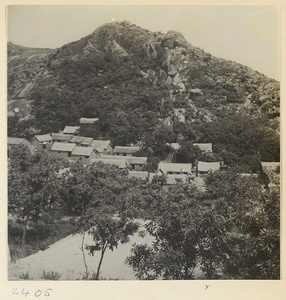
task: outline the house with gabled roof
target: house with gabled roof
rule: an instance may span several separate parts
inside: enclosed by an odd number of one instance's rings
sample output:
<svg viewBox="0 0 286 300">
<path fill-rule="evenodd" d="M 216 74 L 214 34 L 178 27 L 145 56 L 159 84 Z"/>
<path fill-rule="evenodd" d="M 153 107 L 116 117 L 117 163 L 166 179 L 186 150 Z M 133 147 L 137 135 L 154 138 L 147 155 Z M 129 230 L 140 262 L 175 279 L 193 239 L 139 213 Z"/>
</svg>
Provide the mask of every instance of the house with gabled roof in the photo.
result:
<svg viewBox="0 0 286 300">
<path fill-rule="evenodd" d="M 80 118 L 80 124 L 93 124 L 97 122 L 98 122 L 99 119 L 97 118 L 82 118 L 84 117 Z"/>
<path fill-rule="evenodd" d="M 78 133 L 80 128 L 79 126 L 65 126 L 64 131 L 63 129 L 63 134 L 66 134 L 73 135 Z"/>
<path fill-rule="evenodd" d="M 69 158 L 71 158 L 72 152 L 76 146 L 76 144 L 74 143 L 61 143 L 55 142 L 52 147 L 51 150 L 51 152 L 58 155 L 62 157 Z"/>
<path fill-rule="evenodd" d="M 72 136 L 70 140 L 69 139 L 69 143 L 76 143 L 78 147 L 79 146 L 80 146 L 82 142 L 84 139 L 84 137 L 80 136 Z"/>
<path fill-rule="evenodd" d="M 122 156 L 132 156 L 132 154 L 139 151 L 140 149 L 140 147 L 130 146 L 115 146 L 114 150 L 113 151 L 113 155 Z"/>
<path fill-rule="evenodd" d="M 161 162 L 158 164 L 158 168 L 157 173 L 166 174 L 164 175 L 171 174 L 191 174 L 192 172 L 192 164 L 190 163 L 173 163 L 165 162 Z"/>
<path fill-rule="evenodd" d="M 203 152 L 212 152 L 212 143 L 193 143 L 193 145 L 199 147 L 199 149 Z"/>
<path fill-rule="evenodd" d="M 112 154 L 113 151 L 111 141 L 109 140 L 92 140 L 90 146 L 93 147 L 94 151 L 99 154 L 104 154 L 109 155 L 107 154 Z"/>
<path fill-rule="evenodd" d="M 96 155 L 92 147 L 85 147 L 77 146 L 72 150 L 71 155 L 71 159 L 76 160 L 88 160 L 86 159 L 96 158 Z"/>
<path fill-rule="evenodd" d="M 7 140 L 8 146 L 8 148 L 10 148 L 14 146 L 20 145 L 24 145 L 24 146 L 28 147 L 31 153 L 34 153 L 40 150 L 35 146 L 32 145 L 29 141 L 24 138 L 10 137 L 9 136 Z"/>
<path fill-rule="evenodd" d="M 81 146 L 84 147 L 92 147 L 92 143 L 93 139 L 94 138 L 84 137 L 83 141 L 81 142 Z"/>
<path fill-rule="evenodd" d="M 7 142 L 8 142 L 8 146 L 17 145 L 22 145 L 31 146 L 31 143 L 27 140 L 24 138 L 12 137 L 8 137 Z"/>
<path fill-rule="evenodd" d="M 111 159 L 126 159 L 130 165 L 132 170 L 138 170 L 136 171 L 142 170 L 143 167 L 147 165 L 147 157 L 143 157 L 127 156 L 120 156 L 104 155 L 100 155 L 100 158 Z"/>
<path fill-rule="evenodd" d="M 101 162 L 105 164 L 113 165 L 119 168 L 120 169 L 124 169 L 129 167 L 129 164 L 127 160 L 125 159 L 115 159 L 97 158 L 91 158 L 90 161 L 90 163 L 96 163 Z"/>
<path fill-rule="evenodd" d="M 93 138 L 91 138 L 80 136 L 72 136 L 72 138 L 68 141 L 71 143 L 75 143 L 79 146 L 84 147 L 90 147 L 93 140 Z"/>
<path fill-rule="evenodd" d="M 198 175 L 201 175 L 206 174 L 212 171 L 215 171 L 220 170 L 220 162 L 206 162 L 198 161 L 197 172 Z"/>
<path fill-rule="evenodd" d="M 55 142 L 62 143 L 68 143 L 71 139 L 74 136 L 65 134 L 57 133 L 52 133 L 51 136 L 52 137 L 54 144 Z"/>
<path fill-rule="evenodd" d="M 41 149 L 46 149 L 50 150 L 52 146 L 53 142 L 53 139 L 50 134 L 44 134 L 42 135 L 35 135 L 34 140 L 33 138 L 32 145 L 33 145 Z"/>
</svg>

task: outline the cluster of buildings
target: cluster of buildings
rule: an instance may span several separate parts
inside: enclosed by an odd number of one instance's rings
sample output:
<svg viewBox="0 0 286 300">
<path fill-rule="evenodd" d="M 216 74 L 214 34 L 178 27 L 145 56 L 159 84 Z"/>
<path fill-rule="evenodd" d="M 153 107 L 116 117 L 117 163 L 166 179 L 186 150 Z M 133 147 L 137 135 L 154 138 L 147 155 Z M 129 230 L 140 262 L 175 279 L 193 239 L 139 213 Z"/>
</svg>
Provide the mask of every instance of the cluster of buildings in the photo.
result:
<svg viewBox="0 0 286 300">
<path fill-rule="evenodd" d="M 66 126 L 62 132 L 42 135 L 36 135 L 31 143 L 23 138 L 8 137 L 8 146 L 23 144 L 27 146 L 31 152 L 42 150 L 50 151 L 51 153 L 65 158 L 72 162 L 80 160 L 87 164 L 91 164 L 95 162 L 102 162 L 106 164 L 114 165 L 121 169 L 128 169 L 128 177 L 142 178 L 151 182 L 155 175 L 166 175 L 166 184 L 174 184 L 179 180 L 185 182 L 195 181 L 196 178 L 211 171 L 215 171 L 220 169 L 220 162 L 206 162 L 200 161 L 195 165 L 188 163 L 175 163 L 163 161 L 158 164 L 158 168 L 156 172 L 152 173 L 142 170 L 147 164 L 147 157 L 132 156 L 141 149 L 135 146 L 116 146 L 113 148 L 110 140 L 94 140 L 93 138 L 78 136 L 79 126 Z M 197 143 L 196 145 L 204 152 L 212 152 L 212 143 Z M 81 124 L 91 124 L 97 121 L 97 119 L 83 118 L 79 120 Z M 174 143 L 169 145 L 176 151 L 180 148 L 180 144 Z"/>
</svg>

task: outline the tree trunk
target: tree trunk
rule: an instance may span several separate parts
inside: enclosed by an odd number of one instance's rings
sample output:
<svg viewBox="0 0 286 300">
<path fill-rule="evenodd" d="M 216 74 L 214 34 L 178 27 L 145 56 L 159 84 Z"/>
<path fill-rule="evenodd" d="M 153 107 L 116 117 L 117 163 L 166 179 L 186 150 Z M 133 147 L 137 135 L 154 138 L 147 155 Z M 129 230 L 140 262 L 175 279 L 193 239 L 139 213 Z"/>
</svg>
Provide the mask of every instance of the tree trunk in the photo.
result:
<svg viewBox="0 0 286 300">
<path fill-rule="evenodd" d="M 27 216 L 25 221 L 24 222 L 23 228 L 22 241 L 22 246 L 24 246 L 26 242 L 26 238 L 27 226 L 30 215 L 30 211 Z"/>
<path fill-rule="evenodd" d="M 85 274 L 85 278 L 87 281 L 88 277 L 88 267 L 86 263 L 85 255 L 84 250 L 84 246 L 85 232 L 84 232 L 82 236 L 82 244 L 80 248 L 80 249 L 82 252 L 83 256 L 83 260 L 86 271 Z"/>
<path fill-rule="evenodd" d="M 102 248 L 100 261 L 98 266 L 95 280 L 98 280 L 100 270 L 104 255 L 106 249 L 108 245 L 108 243 Z"/>
</svg>

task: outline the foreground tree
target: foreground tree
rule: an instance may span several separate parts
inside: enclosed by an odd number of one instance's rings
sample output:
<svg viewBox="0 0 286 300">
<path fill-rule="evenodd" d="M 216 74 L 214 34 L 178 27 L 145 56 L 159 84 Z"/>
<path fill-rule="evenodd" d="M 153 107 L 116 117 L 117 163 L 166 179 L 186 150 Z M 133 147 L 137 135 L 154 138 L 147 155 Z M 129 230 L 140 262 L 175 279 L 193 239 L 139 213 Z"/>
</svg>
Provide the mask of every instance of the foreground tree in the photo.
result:
<svg viewBox="0 0 286 300">
<path fill-rule="evenodd" d="M 206 277 L 210 278 L 213 274 L 214 266 L 224 259 L 223 254 L 218 253 L 218 249 L 225 247 L 225 238 L 223 226 L 224 220 L 219 218 L 208 206 L 203 205 L 202 200 L 202 194 L 192 185 L 186 185 L 179 183 L 177 185 L 170 187 L 168 191 L 164 191 L 153 190 L 153 200 L 151 204 L 149 219 L 146 230 L 156 239 L 152 246 L 142 245 L 135 245 L 132 250 L 131 255 L 126 259 L 126 263 L 132 267 L 136 275 L 140 279 L 155 279 L 159 278 L 168 279 L 194 279 L 197 268 L 201 268 Z"/>
<path fill-rule="evenodd" d="M 48 152 L 40 152 L 33 154 L 31 154 L 28 147 L 19 145 L 21 146 L 15 146 L 9 150 L 8 154 L 9 158 L 8 175 L 8 210 L 16 215 L 18 219 L 23 221 L 22 245 L 25 245 L 27 226 L 31 217 L 37 225 L 39 214 L 44 210 L 50 208 L 51 201 L 55 201 L 59 188 L 57 173 L 60 168 L 65 165 L 65 162 L 61 159 L 51 156 Z"/>
<path fill-rule="evenodd" d="M 266 189 L 255 176 L 245 177 L 232 171 L 218 171 L 209 174 L 205 180 L 207 189 L 206 193 L 199 193 L 194 186 L 179 184 L 172 186 L 167 190 L 151 189 L 150 193 L 152 200 L 148 199 L 149 203 L 149 210 L 147 231 L 156 239 L 152 246 L 144 245 L 134 245 L 130 256 L 126 259 L 126 263 L 133 268 L 138 279 L 189 279 L 200 278 L 217 279 L 221 278 L 242 279 L 279 279 L 280 254 L 279 209 L 279 181 L 275 177 Z"/>
<path fill-rule="evenodd" d="M 95 252 L 100 251 L 100 258 L 97 266 L 97 270 L 94 280 L 99 280 L 100 271 L 105 253 L 107 249 L 113 251 L 120 244 L 124 244 L 129 242 L 129 236 L 133 235 L 138 230 L 139 226 L 133 219 L 131 211 L 126 204 L 130 200 L 132 191 L 132 181 L 127 180 L 124 172 L 114 167 L 108 166 L 99 163 L 91 166 L 85 171 L 89 174 L 91 180 L 86 181 L 91 189 L 89 202 L 86 208 L 83 212 L 77 224 L 78 230 L 82 233 L 87 232 L 93 239 L 94 243 L 90 245 L 84 245 L 90 255 L 94 256 Z"/>
</svg>

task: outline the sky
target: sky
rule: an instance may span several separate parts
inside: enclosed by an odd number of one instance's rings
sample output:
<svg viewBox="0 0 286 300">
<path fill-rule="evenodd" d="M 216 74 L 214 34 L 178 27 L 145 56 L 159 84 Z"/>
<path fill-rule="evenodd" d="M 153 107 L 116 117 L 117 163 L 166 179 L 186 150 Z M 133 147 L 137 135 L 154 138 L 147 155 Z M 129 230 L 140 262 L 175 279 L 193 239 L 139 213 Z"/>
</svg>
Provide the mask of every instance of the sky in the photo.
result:
<svg viewBox="0 0 286 300">
<path fill-rule="evenodd" d="M 215 56 L 238 62 L 262 73 L 271 78 L 280 80 L 280 18 L 279 6 L 176 6 L 165 5 L 155 6 L 151 5 L 129 6 L 97 6 L 80 6 L 72 5 L 68 6 L 24 5 L 8 6 L 7 14 L 8 23 L 7 40 L 22 46 L 46 48 L 58 48 L 69 42 L 75 41 L 93 32 L 97 27 L 114 20 L 121 21 L 126 20 L 148 30 L 166 33 L 170 30 L 175 30 L 182 33 L 187 41 L 194 46 L 198 47 Z"/>
</svg>

